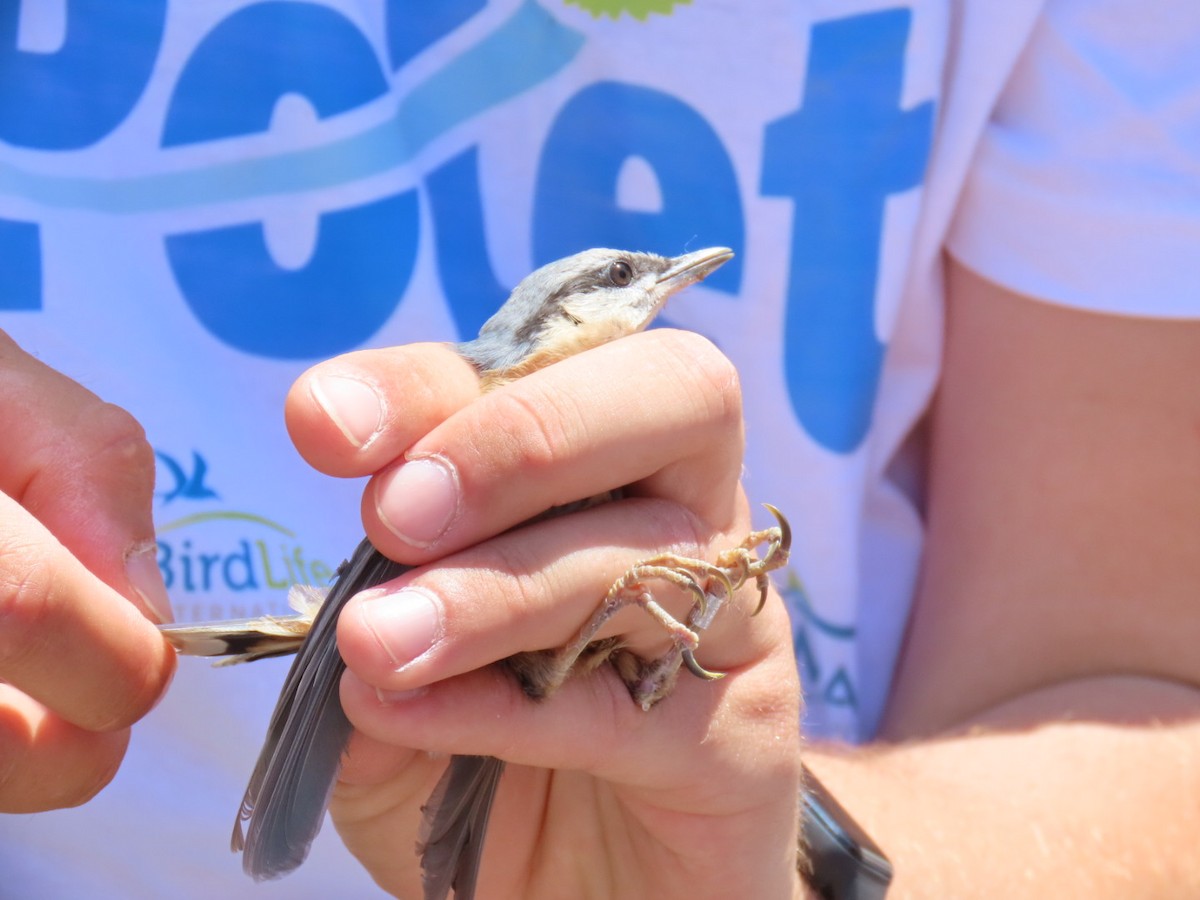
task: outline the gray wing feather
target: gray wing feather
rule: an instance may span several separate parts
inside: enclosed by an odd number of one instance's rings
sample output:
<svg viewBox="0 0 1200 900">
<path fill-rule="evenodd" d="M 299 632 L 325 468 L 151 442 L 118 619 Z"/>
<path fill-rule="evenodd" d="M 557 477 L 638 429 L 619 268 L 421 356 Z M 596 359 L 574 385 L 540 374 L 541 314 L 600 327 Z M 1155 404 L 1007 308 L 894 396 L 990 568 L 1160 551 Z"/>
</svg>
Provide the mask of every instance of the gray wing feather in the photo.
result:
<svg viewBox="0 0 1200 900">
<path fill-rule="evenodd" d="M 504 762 L 492 757 L 456 755 L 452 759 L 424 808 L 425 816 L 421 831 L 419 849 L 421 853 L 425 900 L 445 900 L 453 887 L 455 900 L 473 900 L 487 825 L 498 784 L 504 768 Z"/>
<path fill-rule="evenodd" d="M 243 850 L 243 870 L 257 880 L 280 877 L 302 864 L 320 828 L 344 750 L 352 729 L 339 703 L 339 682 L 345 667 L 336 645 L 337 617 L 347 601 L 358 592 L 394 578 L 410 568 L 388 559 L 364 539 L 342 569 L 289 671 L 268 728 L 268 734 L 249 783 L 234 828 L 231 844 L 234 851 Z"/>
</svg>

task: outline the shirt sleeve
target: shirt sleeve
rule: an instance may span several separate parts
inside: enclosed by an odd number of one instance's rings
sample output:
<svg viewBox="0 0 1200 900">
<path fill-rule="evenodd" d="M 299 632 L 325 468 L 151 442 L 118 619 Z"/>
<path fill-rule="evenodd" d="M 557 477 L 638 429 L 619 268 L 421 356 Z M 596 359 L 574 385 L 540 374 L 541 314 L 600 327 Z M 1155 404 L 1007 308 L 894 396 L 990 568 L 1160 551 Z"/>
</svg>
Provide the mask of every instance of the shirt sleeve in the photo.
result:
<svg viewBox="0 0 1200 900">
<path fill-rule="evenodd" d="M 947 238 L 947 250 L 963 264 L 1011 290 L 1061 304 L 1117 314 L 1164 317 L 1200 318 L 1200 4 L 1191 0 L 1054 0 L 1047 4 L 981 138 Z"/>
</svg>

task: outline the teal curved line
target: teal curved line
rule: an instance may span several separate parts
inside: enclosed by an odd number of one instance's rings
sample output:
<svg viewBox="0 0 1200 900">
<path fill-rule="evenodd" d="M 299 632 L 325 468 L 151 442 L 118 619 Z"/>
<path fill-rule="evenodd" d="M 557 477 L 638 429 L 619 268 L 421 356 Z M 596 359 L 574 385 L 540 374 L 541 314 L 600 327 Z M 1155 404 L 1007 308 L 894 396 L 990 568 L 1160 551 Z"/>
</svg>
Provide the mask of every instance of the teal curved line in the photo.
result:
<svg viewBox="0 0 1200 900">
<path fill-rule="evenodd" d="M 245 521 L 266 526 L 292 538 L 296 538 L 296 533 L 285 526 L 254 513 L 230 510 L 195 513 L 160 525 L 156 529 L 160 534 L 190 525 L 211 521 Z"/>
<path fill-rule="evenodd" d="M 817 630 L 836 639 L 846 641 L 853 639 L 856 634 L 856 628 L 852 626 L 839 625 L 820 617 L 811 606 L 807 593 L 798 579 L 793 584 L 789 578 L 789 584 L 782 592 L 795 601 L 795 606 L 807 622 L 811 622 Z"/>
<path fill-rule="evenodd" d="M 389 171 L 413 159 L 425 146 L 458 124 L 529 89 L 554 75 L 575 57 L 585 41 L 582 33 L 558 21 L 533 0 L 527 0 L 511 17 L 483 39 L 413 89 L 400 102 L 394 117 L 361 133 L 329 144 L 266 158 L 236 161 L 192 170 L 126 178 L 107 178 L 47 175 L 0 162 L 0 192 L 53 206 L 124 214 L 178 208 L 331 187 Z"/>
</svg>

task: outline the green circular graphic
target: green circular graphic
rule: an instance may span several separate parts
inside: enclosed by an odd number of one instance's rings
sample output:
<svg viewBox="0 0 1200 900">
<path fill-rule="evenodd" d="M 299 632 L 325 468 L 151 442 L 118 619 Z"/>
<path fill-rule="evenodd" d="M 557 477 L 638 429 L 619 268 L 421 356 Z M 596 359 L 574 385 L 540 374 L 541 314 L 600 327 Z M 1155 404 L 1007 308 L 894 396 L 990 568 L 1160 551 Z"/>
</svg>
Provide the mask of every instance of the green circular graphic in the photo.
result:
<svg viewBox="0 0 1200 900">
<path fill-rule="evenodd" d="M 564 0 L 567 4 L 581 7 L 597 18 L 605 14 L 616 20 L 624 13 L 629 13 L 633 18 L 644 21 L 652 12 L 668 16 L 677 5 L 689 4 L 692 0 Z"/>
</svg>

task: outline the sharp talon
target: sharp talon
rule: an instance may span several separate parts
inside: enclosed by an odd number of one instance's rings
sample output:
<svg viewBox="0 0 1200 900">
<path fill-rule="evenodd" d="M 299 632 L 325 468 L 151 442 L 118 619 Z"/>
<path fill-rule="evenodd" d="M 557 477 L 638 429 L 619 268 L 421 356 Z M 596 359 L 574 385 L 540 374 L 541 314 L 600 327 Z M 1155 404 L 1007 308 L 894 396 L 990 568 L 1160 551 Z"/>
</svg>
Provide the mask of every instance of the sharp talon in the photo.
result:
<svg viewBox="0 0 1200 900">
<path fill-rule="evenodd" d="M 696 597 L 695 603 L 699 610 L 699 615 L 703 616 L 707 609 L 707 595 L 694 573 L 685 569 L 680 568 L 674 570 L 679 576 L 687 580 L 687 590 L 691 591 Z"/>
<path fill-rule="evenodd" d="M 725 673 L 709 671 L 705 669 L 697 662 L 691 649 L 684 649 L 681 654 L 685 665 L 692 674 L 702 679 L 711 681 L 720 679 L 725 677 Z"/>
<path fill-rule="evenodd" d="M 769 580 L 765 574 L 759 574 L 756 579 L 756 583 L 760 593 L 759 601 L 755 609 L 751 614 L 751 617 L 757 616 L 763 609 L 767 600 L 769 589 Z"/>
<path fill-rule="evenodd" d="M 735 590 L 734 586 L 731 579 L 723 569 L 716 567 L 709 575 L 718 579 L 725 591 L 725 598 L 732 598 Z"/>
<path fill-rule="evenodd" d="M 763 503 L 764 507 L 775 517 L 779 525 L 780 533 L 780 538 L 779 543 L 768 555 L 769 560 L 778 552 L 782 552 L 785 556 L 789 554 L 792 541 L 792 533 L 789 522 L 779 509 L 768 503 Z"/>
</svg>

